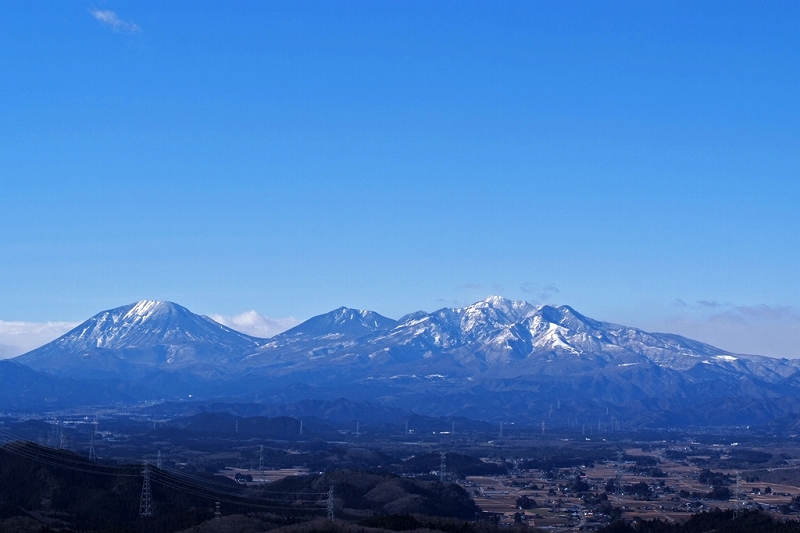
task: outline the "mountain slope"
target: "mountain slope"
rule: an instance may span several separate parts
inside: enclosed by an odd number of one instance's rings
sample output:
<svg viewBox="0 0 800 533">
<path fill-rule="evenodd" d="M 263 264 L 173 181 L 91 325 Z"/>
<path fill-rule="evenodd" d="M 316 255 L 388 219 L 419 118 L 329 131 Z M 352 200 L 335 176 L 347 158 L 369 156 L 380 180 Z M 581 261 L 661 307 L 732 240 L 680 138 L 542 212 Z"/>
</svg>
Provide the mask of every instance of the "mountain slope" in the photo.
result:
<svg viewBox="0 0 800 533">
<path fill-rule="evenodd" d="M 82 377 L 119 377 L 129 379 L 157 370 L 170 371 L 192 368 L 199 371 L 202 366 L 209 377 L 218 374 L 231 359 L 256 350 L 265 341 L 232 330 L 204 316 L 195 315 L 185 308 L 171 302 L 142 301 L 99 313 L 49 344 L 15 358 L 17 362 L 58 375 Z"/>
<path fill-rule="evenodd" d="M 538 305 L 492 297 L 462 308 L 412 313 L 396 321 L 373 312 L 341 308 L 311 319 L 270 339 L 255 339 L 232 330 L 171 303 L 146 301 L 100 313 L 54 342 L 17 358 L 17 362 L 60 376 L 114 378 L 128 383 L 136 390 L 150 390 L 164 398 L 235 398 L 250 402 L 283 404 L 342 397 L 433 416 L 461 416 L 486 419 L 505 419 L 512 414 L 524 420 L 552 418 L 552 404 L 562 406 L 561 421 L 595 419 L 604 413 L 630 420 L 693 420 L 697 423 L 754 423 L 800 413 L 800 361 L 739 355 L 673 334 L 653 333 L 589 318 L 566 306 Z"/>
<path fill-rule="evenodd" d="M 555 400 L 574 409 L 571 416 L 579 418 L 607 411 L 628 417 L 646 418 L 653 412 L 691 413 L 705 423 L 725 418 L 712 406 L 727 405 L 727 423 L 745 418 L 748 422 L 773 417 L 775 402 L 784 402 L 778 411 L 800 407 L 799 362 L 749 355 L 737 355 L 678 335 L 654 333 L 591 319 L 566 306 L 538 306 L 492 297 L 463 308 L 413 313 L 399 320 L 394 327 L 369 332 L 357 338 L 277 335 L 244 360 L 252 374 L 278 380 L 284 386 L 314 383 L 318 395 L 325 391 L 355 399 L 380 401 L 386 405 L 432 415 L 458 415 L 476 418 L 504 418 L 510 413 L 526 417 L 550 416 L 549 405 Z"/>
<path fill-rule="evenodd" d="M 320 369 L 327 371 L 364 373 L 368 369 L 371 377 L 396 376 L 397 372 L 407 371 L 413 374 L 436 373 L 454 377 L 484 374 L 500 377 L 547 374 L 588 373 L 604 368 L 654 364 L 661 367 L 682 372 L 701 374 L 711 368 L 722 373 L 750 373 L 772 381 L 784 379 L 797 371 L 798 366 L 787 361 L 764 357 L 736 355 L 709 345 L 672 334 L 648 333 L 638 329 L 589 319 L 567 306 L 539 306 L 492 297 L 463 308 L 414 313 L 392 324 L 387 318 L 382 327 L 358 329 L 356 335 L 348 334 L 350 330 L 306 328 L 306 323 L 274 337 L 245 359 L 245 364 L 255 369 L 272 369 L 283 374 Z M 320 316 L 307 322 L 320 322 Z"/>
</svg>

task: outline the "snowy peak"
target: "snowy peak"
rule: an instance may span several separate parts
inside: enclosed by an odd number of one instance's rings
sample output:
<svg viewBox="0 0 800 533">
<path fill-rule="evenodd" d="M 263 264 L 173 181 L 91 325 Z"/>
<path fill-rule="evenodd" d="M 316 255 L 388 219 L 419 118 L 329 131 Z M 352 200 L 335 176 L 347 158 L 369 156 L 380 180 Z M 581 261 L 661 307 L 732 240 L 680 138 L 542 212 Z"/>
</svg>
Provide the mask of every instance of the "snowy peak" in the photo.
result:
<svg viewBox="0 0 800 533">
<path fill-rule="evenodd" d="M 729 360 L 717 357 L 730 355 L 722 350 L 675 335 L 648 333 L 637 329 L 591 319 L 568 306 L 538 305 L 493 296 L 462 308 L 444 308 L 432 313 L 417 312 L 406 316 L 389 332 L 376 331 L 374 336 L 365 338 L 374 353 L 402 353 L 404 361 L 412 360 L 414 353 L 430 362 L 451 360 L 459 366 L 477 364 L 486 369 L 503 367 L 503 372 L 538 372 L 545 363 L 554 369 L 563 365 L 569 366 L 571 372 L 592 371 L 593 365 L 612 366 L 641 362 L 678 370 L 688 370 L 699 364 L 730 364 Z M 561 365 L 552 365 L 561 360 Z"/>
<path fill-rule="evenodd" d="M 157 366 L 161 363 L 172 366 L 217 362 L 232 356 L 251 353 L 266 341 L 231 330 L 205 316 L 196 315 L 180 305 L 170 302 L 145 300 L 99 313 L 52 342 L 17 358 L 18 362 L 54 373 L 79 373 L 91 370 L 90 364 L 110 372 L 109 367 L 117 368 L 120 364 Z"/>
<path fill-rule="evenodd" d="M 227 344 L 234 340 L 238 342 L 252 342 L 252 338 L 224 327 L 208 318 L 191 313 L 188 309 L 171 302 L 145 300 L 99 313 L 55 341 L 61 347 L 81 350 L 100 349 L 123 349 L 131 347 L 137 347 L 209 342 Z"/>
<path fill-rule="evenodd" d="M 307 336 L 314 337 L 337 336 L 357 337 L 391 329 L 397 325 L 396 321 L 371 311 L 341 307 L 333 311 L 313 317 L 280 335 L 286 337 Z"/>
<path fill-rule="evenodd" d="M 537 307 L 527 302 L 511 300 L 498 296 L 491 296 L 486 299 L 460 309 L 454 309 L 455 312 L 466 317 L 468 322 L 483 319 L 495 323 L 509 324 L 520 321 L 536 311 Z"/>
</svg>

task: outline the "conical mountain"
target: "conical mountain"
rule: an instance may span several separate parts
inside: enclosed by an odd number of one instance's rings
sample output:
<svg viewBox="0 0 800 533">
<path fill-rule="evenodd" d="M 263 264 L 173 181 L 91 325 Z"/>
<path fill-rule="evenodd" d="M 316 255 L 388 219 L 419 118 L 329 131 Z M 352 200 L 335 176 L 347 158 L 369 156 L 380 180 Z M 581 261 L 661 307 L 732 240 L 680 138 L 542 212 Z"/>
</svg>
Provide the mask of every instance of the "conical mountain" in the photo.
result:
<svg viewBox="0 0 800 533">
<path fill-rule="evenodd" d="M 20 356 L 14 360 L 33 368 L 54 374 L 81 377 L 119 377 L 127 379 L 155 370 L 173 370 L 205 366 L 211 374 L 220 372 L 231 359 L 237 359 L 254 351 L 266 341 L 230 329 L 207 317 L 194 314 L 184 307 L 171 302 L 145 300 L 99 313 L 52 342 Z"/>
<path fill-rule="evenodd" d="M 390 329 L 396 325 L 397 321 L 383 316 L 373 311 L 361 310 L 344 307 L 341 307 L 333 311 L 313 317 L 281 334 L 285 337 L 307 336 L 314 337 L 322 337 L 328 335 L 356 337 Z"/>
</svg>

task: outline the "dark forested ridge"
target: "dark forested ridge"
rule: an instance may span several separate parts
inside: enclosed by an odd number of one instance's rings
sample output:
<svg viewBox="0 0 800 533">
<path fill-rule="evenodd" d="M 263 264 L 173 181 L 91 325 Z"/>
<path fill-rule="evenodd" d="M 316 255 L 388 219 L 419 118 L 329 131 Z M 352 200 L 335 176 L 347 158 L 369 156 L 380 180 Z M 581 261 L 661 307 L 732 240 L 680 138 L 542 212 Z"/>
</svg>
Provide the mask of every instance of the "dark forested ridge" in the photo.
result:
<svg viewBox="0 0 800 533">
<path fill-rule="evenodd" d="M 599 533 L 746 533 L 800 533 L 800 522 L 793 520 L 777 520 L 768 514 L 757 511 L 748 511 L 735 518 L 732 510 L 724 511 L 717 509 L 710 512 L 704 512 L 693 515 L 689 520 L 683 523 L 668 522 L 656 519 L 650 520 L 636 520 L 617 521 L 599 530 Z"/>
<path fill-rule="evenodd" d="M 395 514 L 417 514 L 456 519 L 473 519 L 478 508 L 463 488 L 455 484 L 404 478 L 390 473 L 337 470 L 321 474 L 292 477 L 268 485 L 244 486 L 226 478 L 195 472 L 181 472 L 173 468 L 148 466 L 151 483 L 153 517 L 140 517 L 144 466 L 92 462 L 71 452 L 19 441 L 0 447 L 0 531 L 124 531 L 173 532 L 196 526 L 214 518 L 215 502 L 220 502 L 220 514 L 229 521 L 243 520 L 260 524 L 256 530 L 263 531 L 326 517 L 329 489 L 333 489 L 335 518 L 350 521 Z M 233 519 L 232 515 L 250 515 L 249 519 Z"/>
</svg>

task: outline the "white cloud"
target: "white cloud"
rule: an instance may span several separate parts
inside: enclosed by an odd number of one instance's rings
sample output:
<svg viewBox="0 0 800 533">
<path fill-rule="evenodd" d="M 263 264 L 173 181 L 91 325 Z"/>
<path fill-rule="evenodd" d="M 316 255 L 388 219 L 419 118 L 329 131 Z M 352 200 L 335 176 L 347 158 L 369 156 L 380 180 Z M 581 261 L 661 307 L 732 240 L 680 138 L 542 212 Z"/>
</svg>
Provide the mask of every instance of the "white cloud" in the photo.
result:
<svg viewBox="0 0 800 533">
<path fill-rule="evenodd" d="M 746 306 L 731 306 L 724 310 L 704 317 L 692 316 L 688 313 L 643 325 L 643 329 L 675 333 L 716 346 L 735 353 L 753 354 L 787 358 L 800 358 L 800 309 L 791 307 L 762 305 Z M 708 308 L 717 306 L 709 306 L 704 301 L 698 305 Z"/>
<path fill-rule="evenodd" d="M 13 357 L 39 347 L 57 338 L 77 326 L 78 322 L 40 322 L 4 321 L 0 320 L 0 359 Z"/>
<path fill-rule="evenodd" d="M 299 323 L 299 321 L 293 317 L 283 318 L 272 318 L 261 315 L 253 310 L 249 310 L 234 316 L 211 315 L 210 317 L 217 322 L 237 331 L 253 336 L 263 338 L 268 338 L 287 330 Z"/>
<path fill-rule="evenodd" d="M 132 33 L 140 31 L 139 26 L 131 21 L 124 21 L 119 18 L 115 12 L 108 10 L 90 9 L 89 12 L 94 18 L 103 24 L 110 27 L 116 31 L 122 31 Z"/>
</svg>

